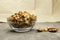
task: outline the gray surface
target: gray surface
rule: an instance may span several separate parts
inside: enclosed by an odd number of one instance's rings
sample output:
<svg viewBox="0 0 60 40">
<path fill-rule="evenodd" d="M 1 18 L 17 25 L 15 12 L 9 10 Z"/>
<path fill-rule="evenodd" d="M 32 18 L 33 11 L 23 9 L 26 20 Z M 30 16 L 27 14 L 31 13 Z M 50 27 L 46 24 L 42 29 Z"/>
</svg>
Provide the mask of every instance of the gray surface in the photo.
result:
<svg viewBox="0 0 60 40">
<path fill-rule="evenodd" d="M 59 31 L 55 33 L 45 32 L 36 32 L 35 30 L 29 31 L 31 32 L 22 33 L 18 33 L 10 31 L 11 30 L 8 24 L 7 23 L 3 23 L 1 24 L 0 25 L 0 40 L 60 40 L 60 29 L 58 30 Z M 34 28 L 39 27 L 49 27 L 56 26 L 56 27 L 60 28 L 60 23 L 36 23 L 36 26 L 35 24 Z"/>
</svg>

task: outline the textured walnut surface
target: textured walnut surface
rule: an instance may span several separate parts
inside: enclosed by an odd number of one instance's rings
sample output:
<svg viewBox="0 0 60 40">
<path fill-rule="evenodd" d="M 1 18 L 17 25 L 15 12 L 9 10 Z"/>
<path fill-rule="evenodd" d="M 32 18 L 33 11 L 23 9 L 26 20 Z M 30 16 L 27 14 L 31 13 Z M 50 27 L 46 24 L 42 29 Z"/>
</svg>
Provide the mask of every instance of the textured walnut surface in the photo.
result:
<svg viewBox="0 0 60 40">
<path fill-rule="evenodd" d="M 0 40 L 60 40 L 60 29 L 57 30 L 59 31 L 55 33 L 45 32 L 36 32 L 35 30 L 29 31 L 31 32 L 21 33 L 17 33 L 13 31 L 12 32 L 8 24 L 7 23 L 3 23 L 1 24 L 0 25 Z M 41 27 L 50 27 L 54 26 L 60 28 L 60 23 L 36 23 L 36 26 L 35 24 L 34 28 Z"/>
</svg>

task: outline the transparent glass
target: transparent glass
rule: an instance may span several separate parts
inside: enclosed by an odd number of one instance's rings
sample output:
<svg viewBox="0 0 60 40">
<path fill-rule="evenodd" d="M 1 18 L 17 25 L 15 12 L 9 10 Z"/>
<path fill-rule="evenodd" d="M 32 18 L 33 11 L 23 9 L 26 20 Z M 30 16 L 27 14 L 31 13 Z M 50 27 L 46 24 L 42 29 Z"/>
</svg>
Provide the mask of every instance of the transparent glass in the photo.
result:
<svg viewBox="0 0 60 40">
<path fill-rule="evenodd" d="M 31 26 L 24 25 L 22 25 L 26 27 L 22 28 L 20 27 L 22 26 L 15 23 L 13 23 L 13 22 L 9 20 L 9 19 L 8 17 L 7 21 L 12 30 L 16 31 L 17 32 L 27 32 L 31 30 L 32 30 L 32 29 L 36 22 L 36 20 L 33 21 Z M 16 28 L 19 27 L 21 28 Z"/>
</svg>

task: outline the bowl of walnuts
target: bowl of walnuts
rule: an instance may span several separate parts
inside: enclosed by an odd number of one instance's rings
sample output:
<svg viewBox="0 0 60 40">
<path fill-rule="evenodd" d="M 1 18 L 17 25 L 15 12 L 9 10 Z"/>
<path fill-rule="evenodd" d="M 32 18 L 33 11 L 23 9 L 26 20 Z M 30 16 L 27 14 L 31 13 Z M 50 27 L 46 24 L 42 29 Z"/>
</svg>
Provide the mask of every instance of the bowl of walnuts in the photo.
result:
<svg viewBox="0 0 60 40">
<path fill-rule="evenodd" d="M 24 11 L 19 11 L 18 13 L 14 13 L 14 14 L 7 18 L 7 21 L 11 28 L 13 30 L 17 32 L 25 32 L 30 31 L 33 27 L 36 21 L 36 16 L 33 14 L 28 13 L 30 12 Z"/>
</svg>

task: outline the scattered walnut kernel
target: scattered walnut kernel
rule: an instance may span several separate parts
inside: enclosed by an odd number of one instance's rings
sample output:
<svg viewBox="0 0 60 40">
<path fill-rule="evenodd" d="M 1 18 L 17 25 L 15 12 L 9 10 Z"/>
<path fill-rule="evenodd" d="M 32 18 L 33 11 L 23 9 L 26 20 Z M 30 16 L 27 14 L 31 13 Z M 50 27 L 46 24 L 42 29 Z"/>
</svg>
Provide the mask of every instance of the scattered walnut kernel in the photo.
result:
<svg viewBox="0 0 60 40">
<path fill-rule="evenodd" d="M 51 27 L 47 28 L 41 28 L 35 29 L 39 32 L 57 32 L 58 30 L 58 28 L 54 27 Z"/>
</svg>

